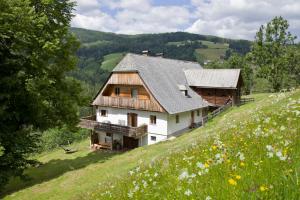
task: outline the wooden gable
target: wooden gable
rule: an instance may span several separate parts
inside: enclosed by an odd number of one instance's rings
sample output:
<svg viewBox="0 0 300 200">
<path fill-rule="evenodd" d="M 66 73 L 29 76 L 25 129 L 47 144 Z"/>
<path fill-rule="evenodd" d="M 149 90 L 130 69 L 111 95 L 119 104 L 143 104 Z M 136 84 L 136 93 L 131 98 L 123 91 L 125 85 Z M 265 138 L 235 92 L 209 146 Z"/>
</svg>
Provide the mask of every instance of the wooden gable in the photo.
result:
<svg viewBox="0 0 300 200">
<path fill-rule="evenodd" d="M 165 110 L 154 97 L 151 92 L 147 87 L 137 72 L 113 72 L 106 83 L 97 96 L 94 100 L 92 105 L 97 106 L 124 108 L 140 110 L 152 111 L 159 112 L 165 112 Z M 136 89 L 138 94 L 136 98 L 131 97 L 131 89 Z M 116 88 L 119 88 L 119 94 L 117 95 L 115 91 Z"/>
</svg>

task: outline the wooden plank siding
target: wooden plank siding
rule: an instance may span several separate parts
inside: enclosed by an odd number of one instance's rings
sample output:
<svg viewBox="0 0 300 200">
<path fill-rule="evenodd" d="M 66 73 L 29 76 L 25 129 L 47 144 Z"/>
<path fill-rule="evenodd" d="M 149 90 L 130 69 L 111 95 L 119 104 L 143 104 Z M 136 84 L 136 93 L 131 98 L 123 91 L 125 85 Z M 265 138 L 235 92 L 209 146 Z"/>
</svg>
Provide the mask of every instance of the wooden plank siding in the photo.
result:
<svg viewBox="0 0 300 200">
<path fill-rule="evenodd" d="M 151 111 L 160 112 L 164 112 L 164 110 L 159 104 L 154 101 L 141 99 L 130 98 L 118 97 L 102 96 L 98 98 L 97 104 L 100 106 L 107 107 L 126 108 L 134 109 L 139 110 Z"/>
<path fill-rule="evenodd" d="M 93 105 L 96 106 L 111 107 L 122 108 L 126 108 L 140 110 L 160 112 L 165 112 L 164 108 L 162 107 L 152 95 L 137 72 L 130 72 L 126 73 L 122 72 L 113 72 L 109 79 L 98 96 L 95 98 Z M 131 95 L 131 89 L 137 89 L 137 97 L 132 99 Z M 115 88 L 120 88 L 120 92 L 118 96 L 115 93 Z"/>
<path fill-rule="evenodd" d="M 138 74 L 139 73 L 133 72 L 127 72 L 129 73 L 123 72 L 114 72 L 111 76 L 107 83 L 108 84 L 128 85 L 143 85 L 143 83 Z"/>
<path fill-rule="evenodd" d="M 103 95 L 104 96 L 106 96 L 117 97 L 116 93 L 115 95 L 115 88 L 119 88 L 120 89 L 120 93 L 118 97 L 125 97 L 130 98 L 131 96 L 131 89 L 134 88 L 138 90 L 138 99 L 150 100 L 150 96 L 144 87 L 140 85 L 125 85 L 115 84 L 113 85 L 108 85 L 106 89 L 104 90 Z"/>
</svg>

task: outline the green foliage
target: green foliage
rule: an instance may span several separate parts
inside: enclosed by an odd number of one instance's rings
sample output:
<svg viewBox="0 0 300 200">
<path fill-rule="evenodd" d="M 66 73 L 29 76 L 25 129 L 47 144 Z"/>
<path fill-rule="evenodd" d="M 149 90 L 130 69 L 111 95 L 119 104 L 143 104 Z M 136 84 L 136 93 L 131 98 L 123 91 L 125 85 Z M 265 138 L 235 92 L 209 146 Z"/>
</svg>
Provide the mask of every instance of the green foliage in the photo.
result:
<svg viewBox="0 0 300 200">
<path fill-rule="evenodd" d="M 80 141 L 89 137 L 89 131 L 84 129 L 75 130 L 71 130 L 66 127 L 62 127 L 64 128 L 55 128 L 49 129 L 42 133 L 39 146 L 40 146 L 40 151 L 48 151 L 52 149 L 56 148 L 60 146 L 69 145 L 77 141 Z"/>
<path fill-rule="evenodd" d="M 253 64 L 258 65 L 258 70 L 257 74 L 259 77 L 267 79 L 271 83 L 273 91 L 278 91 L 281 89 L 293 86 L 296 86 L 290 83 L 291 80 L 296 80 L 295 73 L 299 79 L 299 53 L 294 44 L 294 40 L 297 38 L 291 34 L 288 30 L 289 26 L 288 21 L 280 17 L 276 17 L 265 26 L 261 26 L 258 32 L 257 32 L 255 41 L 250 55 L 252 59 Z"/>
<path fill-rule="evenodd" d="M 79 114 L 78 109 L 83 104 L 80 84 L 73 78 L 67 78 L 65 73 L 75 68 L 76 64 L 75 52 L 77 51 L 78 43 L 75 37 L 69 33 L 68 28 L 72 15 L 74 4 L 67 1 L 51 0 L 46 1 L 36 0 L 9 0 L 11 1 L 0 0 L 0 63 L 1 67 L 0 92 L 0 119 L 0 141 L 2 152 L 0 158 L 0 187 L 1 189 L 11 176 L 21 176 L 24 169 L 36 162 L 28 158 L 30 154 L 35 152 L 37 148 L 36 142 L 38 141 L 39 135 L 35 133 L 38 130 L 44 130 L 51 127 L 66 125 L 71 127 L 77 124 Z"/>
</svg>

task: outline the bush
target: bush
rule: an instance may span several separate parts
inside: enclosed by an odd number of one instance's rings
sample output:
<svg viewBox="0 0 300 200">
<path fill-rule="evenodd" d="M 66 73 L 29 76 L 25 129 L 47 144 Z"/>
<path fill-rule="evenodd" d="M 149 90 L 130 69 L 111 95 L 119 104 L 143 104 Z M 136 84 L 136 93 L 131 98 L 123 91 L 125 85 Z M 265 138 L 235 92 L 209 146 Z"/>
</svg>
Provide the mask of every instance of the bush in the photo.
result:
<svg viewBox="0 0 300 200">
<path fill-rule="evenodd" d="M 57 128 L 53 128 L 46 131 L 42 133 L 39 146 L 40 146 L 40 151 L 44 151 L 51 150 L 51 149 L 59 147 L 61 145 L 68 145 L 76 141 L 79 141 L 85 139 L 89 136 L 89 131 L 84 129 L 80 129 L 73 131 L 66 128 L 60 128 L 62 129 Z"/>
</svg>

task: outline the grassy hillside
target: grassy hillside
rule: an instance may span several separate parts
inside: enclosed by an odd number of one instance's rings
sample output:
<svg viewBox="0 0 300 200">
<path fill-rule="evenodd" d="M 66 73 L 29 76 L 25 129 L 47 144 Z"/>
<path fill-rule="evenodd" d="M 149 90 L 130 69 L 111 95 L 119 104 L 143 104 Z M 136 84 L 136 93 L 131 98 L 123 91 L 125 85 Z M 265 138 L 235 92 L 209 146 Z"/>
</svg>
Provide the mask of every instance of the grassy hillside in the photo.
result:
<svg viewBox="0 0 300 200">
<path fill-rule="evenodd" d="M 112 53 L 114 54 L 109 54 L 105 56 L 104 57 L 103 62 L 101 64 L 101 68 L 108 71 L 112 71 L 115 66 L 120 62 L 125 55 L 124 53 Z"/>
<path fill-rule="evenodd" d="M 265 198 L 286 195 L 292 199 L 298 195 L 299 190 L 299 168 L 300 164 L 299 157 L 300 153 L 299 144 L 300 90 L 296 92 L 272 95 L 265 94 L 255 95 L 255 102 L 236 108 L 232 108 L 210 122 L 204 127 L 193 130 L 174 140 L 164 142 L 154 145 L 143 147 L 124 153 L 98 152 L 90 152 L 88 148 L 88 140 L 74 145 L 79 151 L 73 154 L 65 154 L 59 149 L 39 155 L 36 158 L 44 164 L 40 166 L 27 170 L 26 174 L 31 178 L 27 181 L 22 181 L 14 178 L 5 190 L 4 199 L 103 199 L 118 197 L 117 199 L 125 199 L 132 195 L 137 198 L 144 194 L 149 198 L 159 199 L 155 195 L 167 194 L 171 191 L 169 198 L 176 196 L 180 199 L 188 198 L 184 192 L 192 193 L 190 197 L 194 198 L 210 196 L 214 198 L 222 193 L 226 197 L 245 197 L 254 198 L 258 197 Z M 272 152 L 267 150 L 266 145 L 272 145 Z M 135 191 L 134 180 L 140 189 Z M 132 176 L 128 176 L 130 171 L 134 172 Z M 153 183 L 161 186 L 154 188 Z M 270 153 L 273 153 L 273 157 L 269 158 Z M 203 169 L 201 163 L 207 167 Z"/>
</svg>

